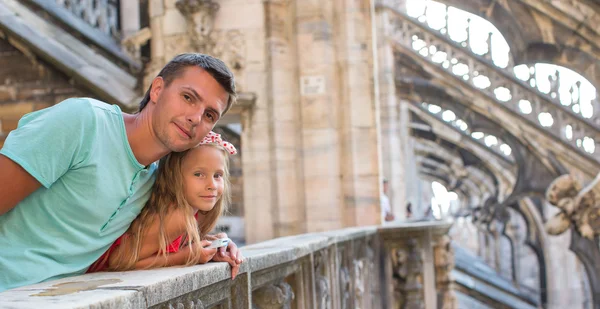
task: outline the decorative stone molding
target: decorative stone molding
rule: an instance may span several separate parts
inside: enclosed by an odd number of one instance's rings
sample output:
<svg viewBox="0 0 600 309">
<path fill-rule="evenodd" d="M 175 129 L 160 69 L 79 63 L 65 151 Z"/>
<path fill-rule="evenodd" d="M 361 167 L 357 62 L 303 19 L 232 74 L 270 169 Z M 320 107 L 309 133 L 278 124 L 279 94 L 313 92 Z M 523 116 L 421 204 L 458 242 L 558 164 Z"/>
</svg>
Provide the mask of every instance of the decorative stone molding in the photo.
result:
<svg viewBox="0 0 600 309">
<path fill-rule="evenodd" d="M 188 28 L 188 34 L 191 40 L 191 44 L 194 49 L 199 52 L 208 53 L 214 48 L 215 40 L 211 36 L 214 26 L 214 16 L 221 6 L 213 0 L 178 0 L 175 5 L 186 19 Z"/>
<path fill-rule="evenodd" d="M 593 240 L 595 236 L 600 235 L 600 172 L 593 181 L 584 188 L 578 180 L 572 175 L 563 175 L 557 178 L 551 183 L 546 192 L 546 198 L 548 202 L 562 211 L 546 222 L 546 228 L 548 233 L 554 235 L 558 235 L 563 233 L 573 225 L 582 236 Z"/>
<path fill-rule="evenodd" d="M 292 301 L 295 297 L 292 287 L 287 283 L 283 281 L 279 281 L 279 282 L 272 284 L 266 286 L 259 289 L 253 293 L 253 308 L 260 309 L 290 309 Z"/>
<path fill-rule="evenodd" d="M 449 235 L 441 236 L 434 247 L 434 259 L 436 282 L 436 289 L 438 292 L 438 298 L 441 304 L 440 309 L 458 309 L 458 302 L 454 292 L 453 281 L 451 274 L 455 264 L 454 259 L 454 253 L 451 245 L 451 241 Z"/>
</svg>

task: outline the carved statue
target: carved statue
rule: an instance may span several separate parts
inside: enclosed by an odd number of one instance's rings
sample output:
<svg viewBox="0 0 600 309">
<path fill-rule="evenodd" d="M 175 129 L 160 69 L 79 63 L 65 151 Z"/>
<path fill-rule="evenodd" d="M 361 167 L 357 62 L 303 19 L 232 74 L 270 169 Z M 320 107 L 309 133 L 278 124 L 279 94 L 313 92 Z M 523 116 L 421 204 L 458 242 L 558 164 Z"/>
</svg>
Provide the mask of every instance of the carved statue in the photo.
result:
<svg viewBox="0 0 600 309">
<path fill-rule="evenodd" d="M 253 293 L 253 308 L 266 309 L 290 309 L 292 301 L 295 297 L 292 287 L 287 283 L 282 281 L 276 283 L 268 285 L 259 289 Z"/>
<path fill-rule="evenodd" d="M 365 284 L 363 268 L 364 268 L 364 264 L 362 260 L 358 259 L 353 261 L 354 266 L 355 282 L 354 290 L 355 300 L 355 304 L 354 308 L 361 309 L 363 301 L 363 297 L 365 290 Z"/>
<path fill-rule="evenodd" d="M 454 309 L 458 308 L 458 304 L 457 299 L 453 291 L 453 280 L 451 274 L 454 267 L 454 253 L 451 245 L 451 241 L 449 235 L 443 235 L 437 242 L 434 248 L 434 261 L 435 267 L 436 287 L 438 294 L 442 296 L 441 298 L 442 302 L 441 307 L 443 309 Z"/>
<path fill-rule="evenodd" d="M 341 304 L 340 308 L 345 309 L 350 308 L 350 275 L 348 270 L 346 266 L 343 266 L 340 270 L 339 274 L 340 276 L 340 282 Z"/>
<path fill-rule="evenodd" d="M 329 285 L 328 281 L 325 277 L 321 275 L 317 275 L 316 278 L 316 283 L 317 305 L 317 309 L 329 309 L 330 307 L 330 302 Z"/>
<path fill-rule="evenodd" d="M 586 238 L 591 239 L 600 234 L 600 172 L 593 181 L 583 189 L 579 181 L 571 175 L 563 175 L 554 180 L 547 189 L 546 194 L 546 198 L 549 203 L 561 209 L 561 212 L 549 220 L 546 224 L 547 233 L 554 235 L 558 235 L 566 231 L 573 224 L 579 233 Z"/>
<path fill-rule="evenodd" d="M 407 242 L 406 248 L 399 248 L 391 251 L 391 256 L 393 273 L 394 295 L 394 308 L 415 309 L 419 309 L 424 308 L 423 297 L 423 290 L 421 282 L 422 280 L 421 276 L 423 271 L 421 253 L 417 240 L 412 239 Z"/>
</svg>

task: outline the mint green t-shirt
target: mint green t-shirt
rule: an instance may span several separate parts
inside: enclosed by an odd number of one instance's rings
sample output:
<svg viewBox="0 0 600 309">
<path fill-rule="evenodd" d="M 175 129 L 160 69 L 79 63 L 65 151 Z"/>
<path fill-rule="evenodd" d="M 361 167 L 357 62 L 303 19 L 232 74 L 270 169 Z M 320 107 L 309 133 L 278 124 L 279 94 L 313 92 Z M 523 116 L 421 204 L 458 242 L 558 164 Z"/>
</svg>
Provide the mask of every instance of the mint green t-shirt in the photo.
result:
<svg viewBox="0 0 600 309">
<path fill-rule="evenodd" d="M 148 200 L 153 183 L 156 164 L 152 164 L 146 168 L 137 161 L 128 143 L 122 114 L 119 107 L 88 98 L 67 99 L 52 107 L 25 115 L 20 121 L 17 129 L 10 133 L 0 153 L 17 163 L 40 182 L 42 186 L 5 214 L 0 216 L 0 291 L 53 279 L 85 273 L 88 267 L 105 252 L 116 239 L 124 233 Z"/>
</svg>

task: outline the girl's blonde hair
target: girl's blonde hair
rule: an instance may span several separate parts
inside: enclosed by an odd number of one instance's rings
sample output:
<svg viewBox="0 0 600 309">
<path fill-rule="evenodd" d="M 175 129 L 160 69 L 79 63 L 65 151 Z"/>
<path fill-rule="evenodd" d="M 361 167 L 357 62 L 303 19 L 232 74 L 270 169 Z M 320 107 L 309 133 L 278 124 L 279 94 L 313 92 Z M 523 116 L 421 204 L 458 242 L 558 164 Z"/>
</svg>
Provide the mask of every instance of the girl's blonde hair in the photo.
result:
<svg viewBox="0 0 600 309">
<path fill-rule="evenodd" d="M 183 182 L 182 163 L 192 149 L 182 152 L 172 152 L 160 160 L 156 180 L 150 198 L 138 217 L 133 221 L 126 234 L 122 239 L 120 246 L 126 246 L 121 250 L 115 251 L 116 265 L 109 265 L 109 269 L 119 271 L 134 269 L 136 263 L 139 259 L 139 254 L 142 248 L 142 237 L 144 231 L 149 228 L 157 217 L 159 218 L 159 241 L 160 254 L 167 257 L 167 247 L 171 242 L 167 237 L 163 223 L 168 213 L 175 210 L 182 210 L 190 215 L 185 216 L 186 231 L 180 245 L 199 246 L 203 237 L 214 228 L 219 217 L 226 212 L 231 201 L 230 191 L 228 151 L 220 145 L 215 143 L 202 144 L 196 147 L 212 147 L 219 150 L 223 154 L 224 160 L 224 173 L 223 177 L 224 185 L 222 196 L 216 203 L 213 209 L 204 214 L 201 223 L 193 215 L 194 210 L 185 199 L 183 190 L 184 186 Z M 186 262 L 186 266 L 197 264 L 200 257 L 199 250 L 190 250 L 191 254 Z M 147 268 L 153 268 L 153 264 Z"/>
</svg>

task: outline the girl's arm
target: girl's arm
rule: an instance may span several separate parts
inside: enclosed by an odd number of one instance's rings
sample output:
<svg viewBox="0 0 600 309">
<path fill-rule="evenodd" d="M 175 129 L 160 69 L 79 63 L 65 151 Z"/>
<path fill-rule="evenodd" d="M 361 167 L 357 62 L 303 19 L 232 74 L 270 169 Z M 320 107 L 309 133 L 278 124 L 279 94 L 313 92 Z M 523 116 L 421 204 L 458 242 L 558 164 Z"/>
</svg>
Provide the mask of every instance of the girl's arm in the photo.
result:
<svg viewBox="0 0 600 309">
<path fill-rule="evenodd" d="M 168 253 L 166 256 L 160 253 L 154 255 L 149 257 L 140 259 L 135 265 L 135 269 L 147 269 L 151 267 L 155 268 L 158 267 L 164 267 L 181 265 L 185 265 L 191 252 L 190 251 L 190 246 L 186 246 L 174 253 Z M 201 250 L 200 260 L 195 264 L 202 264 L 206 263 L 212 259 L 216 253 L 218 249 L 206 249 L 202 247 L 210 245 L 210 241 L 203 240 L 198 247 L 198 245 L 194 246 L 194 250 Z"/>
<path fill-rule="evenodd" d="M 151 265 L 155 259 L 158 259 L 156 268 L 162 265 L 181 265 L 186 263 L 187 259 L 187 254 L 184 258 L 180 258 L 181 254 L 176 257 L 173 262 L 166 261 L 162 254 L 157 254 L 162 250 L 158 242 L 160 231 L 160 220 L 157 215 L 151 215 L 154 217 L 148 220 L 151 222 L 141 233 L 136 236 L 140 238 L 141 244 L 141 249 L 138 253 L 135 269 L 142 269 L 136 265 Z M 164 225 L 165 233 L 168 240 L 168 245 L 170 244 L 184 233 L 185 230 L 180 223 L 184 218 L 184 212 L 172 212 L 165 218 Z M 128 251 L 131 249 L 130 242 L 135 241 L 127 236 L 122 238 L 121 244 L 115 247 L 108 257 L 108 269 L 114 269 L 121 262 L 118 258 L 124 259 L 134 253 Z"/>
</svg>

